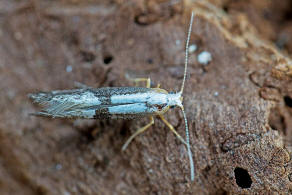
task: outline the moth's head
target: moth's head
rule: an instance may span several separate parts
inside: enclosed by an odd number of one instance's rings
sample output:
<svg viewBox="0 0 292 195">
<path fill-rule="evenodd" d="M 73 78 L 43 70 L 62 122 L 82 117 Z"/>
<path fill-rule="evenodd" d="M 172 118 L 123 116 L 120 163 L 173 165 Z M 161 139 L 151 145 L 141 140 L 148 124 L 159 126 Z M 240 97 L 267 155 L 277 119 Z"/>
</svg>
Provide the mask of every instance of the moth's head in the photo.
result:
<svg viewBox="0 0 292 195">
<path fill-rule="evenodd" d="M 168 102 L 168 106 L 171 108 L 173 108 L 177 106 L 180 107 L 182 107 L 182 103 L 183 99 L 182 95 L 179 91 L 178 93 L 170 92 L 167 97 Z"/>
</svg>

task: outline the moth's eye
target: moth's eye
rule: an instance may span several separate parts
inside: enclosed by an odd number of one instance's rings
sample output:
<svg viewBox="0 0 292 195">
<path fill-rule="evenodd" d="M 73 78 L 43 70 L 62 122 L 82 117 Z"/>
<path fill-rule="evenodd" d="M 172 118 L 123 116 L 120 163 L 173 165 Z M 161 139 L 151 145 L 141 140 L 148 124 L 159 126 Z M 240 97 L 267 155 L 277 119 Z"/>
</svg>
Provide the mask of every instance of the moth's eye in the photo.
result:
<svg viewBox="0 0 292 195">
<path fill-rule="evenodd" d="M 171 107 L 170 105 L 170 109 L 172 109 L 176 107 L 177 106 L 172 105 Z"/>
<path fill-rule="evenodd" d="M 157 104 L 155 106 L 160 112 L 163 108 L 164 110 L 164 107 L 167 105 L 165 104 L 161 105 Z"/>
</svg>

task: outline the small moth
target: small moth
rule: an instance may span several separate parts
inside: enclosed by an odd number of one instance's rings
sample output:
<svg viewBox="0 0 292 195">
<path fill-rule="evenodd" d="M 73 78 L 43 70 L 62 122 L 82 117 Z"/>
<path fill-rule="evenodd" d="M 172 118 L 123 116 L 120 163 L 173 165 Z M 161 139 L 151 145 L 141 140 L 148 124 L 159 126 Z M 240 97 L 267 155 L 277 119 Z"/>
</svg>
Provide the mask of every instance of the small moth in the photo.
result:
<svg viewBox="0 0 292 195">
<path fill-rule="evenodd" d="M 147 82 L 146 87 L 119 87 L 89 88 L 90 87 L 72 90 L 63 90 L 30 94 L 28 95 L 34 102 L 44 106 L 43 110 L 32 115 L 56 118 L 75 118 L 98 119 L 132 119 L 144 117 L 149 117 L 150 121 L 147 125 L 138 129 L 126 142 L 121 149 L 125 150 L 131 141 L 138 135 L 147 130 L 150 126 L 154 124 L 154 120 L 153 116 L 159 116 L 162 120 L 169 128 L 187 147 L 190 164 L 191 181 L 194 181 L 194 168 L 192 154 L 190 149 L 188 123 L 182 102 L 183 98 L 182 96 L 187 73 L 189 44 L 194 15 L 192 12 L 189 27 L 185 52 L 185 64 L 184 75 L 181 88 L 179 92 L 168 92 L 158 86 L 155 88 L 151 88 L 150 83 L 150 78 L 143 78 L 133 79 L 137 82 Z M 183 114 L 185 123 L 186 141 L 179 135 L 171 124 L 164 118 L 163 114 L 167 112 L 171 108 L 176 106 L 180 108 Z"/>
</svg>

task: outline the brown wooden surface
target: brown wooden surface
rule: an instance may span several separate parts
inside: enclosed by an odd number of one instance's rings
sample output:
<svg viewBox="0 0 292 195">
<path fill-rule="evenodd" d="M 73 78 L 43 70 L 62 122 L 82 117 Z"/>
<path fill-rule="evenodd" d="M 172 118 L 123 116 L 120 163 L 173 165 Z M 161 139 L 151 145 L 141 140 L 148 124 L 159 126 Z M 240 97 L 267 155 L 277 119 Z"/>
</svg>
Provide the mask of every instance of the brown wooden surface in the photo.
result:
<svg viewBox="0 0 292 195">
<path fill-rule="evenodd" d="M 290 158 L 292 138 L 292 90 L 291 79 L 292 75 L 291 48 L 291 6 L 288 0 L 278 1 L 228 1 L 220 0 L 179 2 L 146 0 L 84 1 L 24 1 L 2 0 L 0 4 L 0 153 L 0 194 L 269 194 L 284 194 L 291 193 L 292 169 Z M 133 77 L 150 77 L 155 85 L 160 83 L 161 87 L 169 91 L 179 90 L 182 81 L 184 57 L 184 46 L 190 13 L 193 9 L 196 15 L 190 43 L 198 45 L 198 50 L 190 55 L 190 63 L 184 96 L 184 103 L 189 122 L 192 149 L 196 170 L 195 182 L 191 183 L 189 177 L 189 163 L 186 149 L 161 121 L 157 118 L 153 127 L 133 141 L 125 152 L 121 152 L 122 145 L 136 129 L 147 123 L 147 119 L 127 121 L 62 120 L 31 117 L 29 113 L 39 109 L 28 100 L 27 94 L 32 92 L 74 88 L 75 81 L 94 87 L 111 86 L 130 86 L 135 85 L 126 79 L 127 74 Z M 168 112 L 165 117 L 173 124 L 180 134 L 184 137 L 184 124 L 179 108 Z M 205 66 L 201 65 L 196 60 L 197 54 L 206 50 L 212 54 L 212 62 Z M 68 66 L 73 67 L 71 72 L 65 71 Z"/>
</svg>

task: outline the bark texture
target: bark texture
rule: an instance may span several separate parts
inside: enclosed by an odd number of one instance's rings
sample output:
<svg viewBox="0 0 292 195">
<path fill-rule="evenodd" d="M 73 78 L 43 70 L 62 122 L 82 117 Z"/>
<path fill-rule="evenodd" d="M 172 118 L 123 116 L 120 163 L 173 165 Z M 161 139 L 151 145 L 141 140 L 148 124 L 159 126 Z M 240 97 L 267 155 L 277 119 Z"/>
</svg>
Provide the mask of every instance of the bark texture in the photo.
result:
<svg viewBox="0 0 292 195">
<path fill-rule="evenodd" d="M 2 0 L 0 4 L 0 159 L 0 194 L 7 194 L 275 194 L 292 194 L 291 184 L 292 180 L 291 146 L 292 140 L 292 62 L 290 58 L 292 49 L 291 34 L 291 1 L 236 1 L 218 0 L 200 1 L 116 0 L 76 1 L 72 0 L 54 1 L 24 1 Z M 147 123 L 148 119 L 128 121 L 63 120 L 32 117 L 28 114 L 39 108 L 31 103 L 27 97 L 28 93 L 61 89 L 73 89 L 76 81 L 93 87 L 114 86 L 129 86 L 134 85 L 125 77 L 151 77 L 154 86 L 160 83 L 161 87 L 169 91 L 178 91 L 182 82 L 184 57 L 184 45 L 191 11 L 196 12 L 191 41 L 198 49 L 190 54 L 190 62 L 184 94 L 184 104 L 189 123 L 191 142 L 196 170 L 195 182 L 190 182 L 189 164 L 186 148 L 158 118 L 150 129 L 135 139 L 129 146 L 125 152 L 121 152 L 122 145 L 135 130 Z M 184 138 L 184 122 L 179 109 L 172 109 L 166 114 L 166 118 Z M 203 50 L 212 54 L 212 61 L 206 65 L 201 65 L 196 58 Z"/>
</svg>

